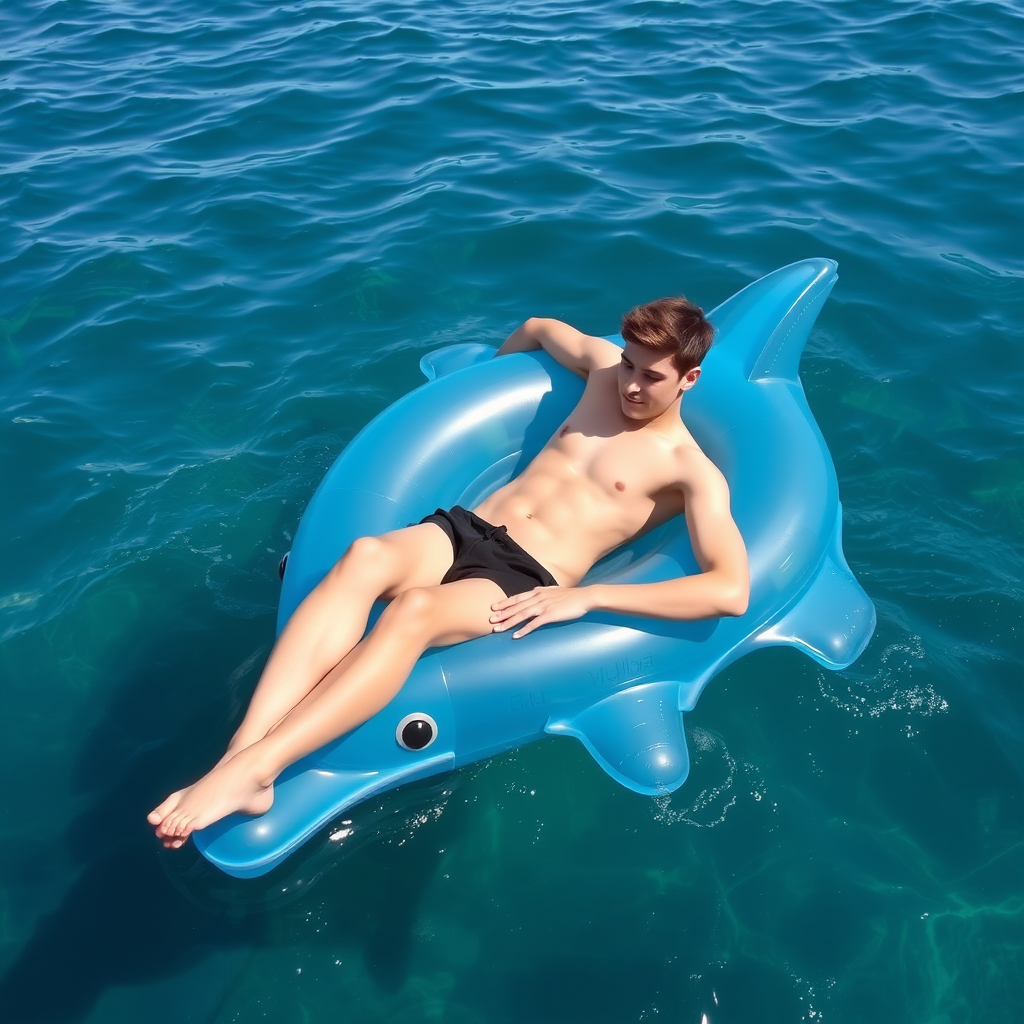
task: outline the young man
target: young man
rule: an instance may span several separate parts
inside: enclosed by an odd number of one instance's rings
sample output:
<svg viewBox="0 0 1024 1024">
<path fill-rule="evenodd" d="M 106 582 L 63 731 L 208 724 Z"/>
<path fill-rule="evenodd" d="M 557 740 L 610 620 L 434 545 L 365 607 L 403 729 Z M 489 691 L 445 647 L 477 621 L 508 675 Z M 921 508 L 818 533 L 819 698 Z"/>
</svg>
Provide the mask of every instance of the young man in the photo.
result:
<svg viewBox="0 0 1024 1024">
<path fill-rule="evenodd" d="M 681 396 L 696 383 L 714 331 L 700 309 L 683 298 L 666 298 L 632 310 L 623 318 L 624 349 L 551 319 L 529 319 L 502 344 L 497 355 L 541 348 L 587 381 L 584 394 L 569 417 L 524 472 L 469 512 L 457 506 L 426 517 L 420 524 L 379 536 L 359 538 L 295 612 L 274 647 L 245 717 L 219 764 L 194 785 L 171 795 L 147 817 L 166 847 L 180 847 L 190 834 L 235 811 L 260 815 L 272 805 L 274 780 L 285 767 L 374 716 L 399 690 L 424 650 L 509 629 L 517 640 L 542 624 L 574 619 L 596 609 L 672 619 L 695 619 L 744 613 L 750 583 L 744 545 L 730 512 L 727 482 L 690 436 L 680 417 Z M 656 584 L 576 586 L 590 567 L 612 549 L 682 512 L 701 573 Z M 371 607 L 376 598 L 391 599 L 371 632 L 362 639 Z"/>
</svg>

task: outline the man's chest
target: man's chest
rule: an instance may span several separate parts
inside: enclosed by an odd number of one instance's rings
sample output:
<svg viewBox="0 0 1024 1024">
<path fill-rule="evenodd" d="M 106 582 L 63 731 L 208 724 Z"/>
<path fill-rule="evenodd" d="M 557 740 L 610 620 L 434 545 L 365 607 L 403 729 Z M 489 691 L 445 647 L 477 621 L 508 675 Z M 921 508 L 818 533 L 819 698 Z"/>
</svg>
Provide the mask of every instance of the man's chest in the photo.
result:
<svg viewBox="0 0 1024 1024">
<path fill-rule="evenodd" d="M 567 472 L 581 481 L 586 482 L 613 499 L 628 501 L 647 498 L 652 500 L 674 482 L 674 461 L 664 445 L 637 434 L 611 434 L 594 431 L 588 432 L 584 423 L 576 424 L 571 416 L 548 445 L 563 464 Z"/>
</svg>

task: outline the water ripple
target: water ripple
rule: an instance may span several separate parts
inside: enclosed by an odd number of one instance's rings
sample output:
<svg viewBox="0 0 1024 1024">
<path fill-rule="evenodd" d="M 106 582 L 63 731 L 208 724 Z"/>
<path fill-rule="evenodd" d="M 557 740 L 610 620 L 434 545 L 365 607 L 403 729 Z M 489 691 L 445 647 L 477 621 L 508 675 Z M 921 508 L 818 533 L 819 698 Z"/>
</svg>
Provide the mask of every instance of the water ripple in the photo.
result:
<svg viewBox="0 0 1024 1024">
<path fill-rule="evenodd" d="M 614 330 L 623 308 L 681 290 L 709 307 L 775 266 L 816 254 L 838 259 L 841 278 L 806 349 L 802 380 L 840 474 L 847 555 L 879 608 L 879 639 L 848 674 L 822 676 L 792 661 L 746 658 L 710 690 L 688 723 L 695 751 L 694 785 L 654 806 L 619 793 L 569 748 L 543 744 L 465 784 L 466 816 L 445 810 L 448 854 L 431 882 L 424 852 L 396 864 L 394 876 L 424 878 L 407 901 L 430 919 L 392 942 L 363 936 L 365 956 L 329 960 L 390 964 L 391 978 L 352 968 L 344 997 L 370 1020 L 398 1019 L 419 991 L 444 1019 L 548 1019 L 558 999 L 491 996 L 524 989 L 480 968 L 501 963 L 540 992 L 572 991 L 581 1020 L 623 1020 L 654 1012 L 680 1018 L 737 1019 L 796 1019 L 812 1003 L 821 1019 L 987 1016 L 1021 1006 L 1010 972 L 983 966 L 1020 960 L 1000 921 L 1019 921 L 1018 881 L 1005 866 L 1019 830 L 1021 644 L 1024 502 L 1022 337 L 1021 15 L 1018 3 L 757 3 L 383 2 L 366 11 L 327 0 L 268 5 L 20 0 L 1 12 L 0 358 L 4 363 L 0 441 L 16 500 L 4 502 L 5 570 L 0 606 L 5 695 L 4 767 L 25 784 L 8 792 L 0 966 L 15 963 L 4 1004 L 35 1006 L 31 964 L 80 961 L 55 935 L 93 935 L 92 894 L 126 885 L 94 828 L 73 824 L 83 808 L 119 829 L 154 791 L 185 779 L 228 733 L 272 631 L 277 565 L 309 497 L 332 458 L 375 413 L 418 383 L 418 354 L 455 340 L 497 341 L 528 314 L 557 315 L 597 334 Z M 72 990 L 104 1019 L 138 1019 L 162 1002 L 143 966 L 126 980 L 108 965 L 138 962 L 127 925 L 107 935 Z M 294 939 L 259 954 L 208 1020 L 248 1019 L 292 983 Z M 498 793 L 514 773 L 530 771 L 552 790 L 520 835 Z M 366 860 L 346 867 L 400 920 L 407 915 Z M 91 1009 L 57 994 L 30 1019 L 84 1019 Z M 332 1001 L 325 981 L 309 990 L 310 1019 Z M 149 904 L 150 888 L 111 907 Z M 515 905 L 483 915 L 505 892 Z M 179 962 L 169 947 L 146 962 Z"/>
</svg>

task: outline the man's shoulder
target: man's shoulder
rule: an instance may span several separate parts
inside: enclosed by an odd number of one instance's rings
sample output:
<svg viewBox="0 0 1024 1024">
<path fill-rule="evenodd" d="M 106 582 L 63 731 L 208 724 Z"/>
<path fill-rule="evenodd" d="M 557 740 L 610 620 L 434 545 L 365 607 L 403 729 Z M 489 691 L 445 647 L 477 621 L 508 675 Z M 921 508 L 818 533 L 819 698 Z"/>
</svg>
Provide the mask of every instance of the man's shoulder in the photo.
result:
<svg viewBox="0 0 1024 1024">
<path fill-rule="evenodd" d="M 724 488 L 728 490 L 727 482 L 721 471 L 692 438 L 687 438 L 680 441 L 673 450 L 673 463 L 678 485 L 686 491 Z"/>
<path fill-rule="evenodd" d="M 583 335 L 583 343 L 590 362 L 590 372 L 603 376 L 607 376 L 607 371 L 617 368 L 621 358 L 622 350 L 619 346 L 605 338 L 587 335 Z"/>
</svg>

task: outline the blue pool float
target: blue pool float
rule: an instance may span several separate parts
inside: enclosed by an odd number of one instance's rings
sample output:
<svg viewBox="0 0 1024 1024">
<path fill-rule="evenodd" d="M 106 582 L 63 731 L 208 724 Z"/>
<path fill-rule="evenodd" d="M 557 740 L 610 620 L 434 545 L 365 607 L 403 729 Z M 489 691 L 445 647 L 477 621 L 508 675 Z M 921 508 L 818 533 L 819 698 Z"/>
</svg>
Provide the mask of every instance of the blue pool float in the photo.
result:
<svg viewBox="0 0 1024 1024">
<path fill-rule="evenodd" d="M 794 646 L 828 669 L 844 669 L 863 651 L 876 625 L 874 607 L 847 567 L 841 544 L 841 510 L 833 461 L 805 400 L 797 366 L 811 327 L 837 278 L 835 261 L 813 258 L 779 269 L 745 288 L 709 313 L 718 333 L 698 383 L 683 399 L 685 425 L 730 483 L 733 514 L 750 554 L 751 590 L 748 611 L 740 617 L 681 622 L 593 612 L 576 621 L 547 625 L 518 641 L 507 632 L 425 652 L 396 698 L 370 721 L 290 767 L 277 779 L 272 810 L 259 817 L 233 815 L 194 835 L 197 847 L 212 863 L 233 876 L 254 877 L 272 869 L 333 818 L 374 794 L 508 750 L 550 734 L 579 738 L 607 774 L 639 794 L 663 794 L 682 786 L 690 767 L 681 714 L 692 710 L 706 682 L 737 658 L 765 646 Z M 463 343 L 428 353 L 419 364 L 430 381 L 388 407 L 359 433 L 328 471 L 302 518 L 283 579 L 278 630 L 356 538 L 406 526 L 438 507 L 473 506 L 524 468 L 569 414 L 582 394 L 583 381 L 540 351 L 493 358 L 492 346 Z M 652 583 L 698 572 L 684 520 L 679 516 L 597 562 L 581 583 Z"/>
</svg>

